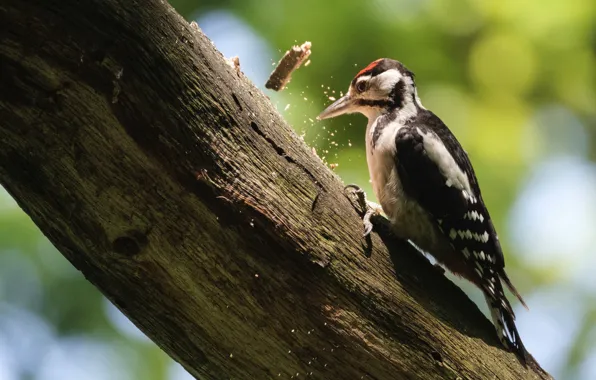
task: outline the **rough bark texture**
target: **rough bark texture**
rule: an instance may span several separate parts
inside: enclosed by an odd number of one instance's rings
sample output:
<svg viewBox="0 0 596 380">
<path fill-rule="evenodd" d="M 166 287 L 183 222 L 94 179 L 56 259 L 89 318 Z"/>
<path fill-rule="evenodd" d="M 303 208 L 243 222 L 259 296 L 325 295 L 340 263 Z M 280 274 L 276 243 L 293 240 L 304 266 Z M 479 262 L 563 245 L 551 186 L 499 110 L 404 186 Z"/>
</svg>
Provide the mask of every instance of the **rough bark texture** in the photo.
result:
<svg viewBox="0 0 596 380">
<path fill-rule="evenodd" d="M 550 378 L 533 361 L 526 369 L 499 345 L 491 324 L 457 287 L 432 267 L 424 257 L 383 231 L 374 234 L 372 254 L 363 254 L 360 217 L 342 193 L 342 184 L 292 131 L 258 89 L 228 65 L 203 34 L 194 29 L 163 1 L 99 0 L 1 0 L 0 9 L 0 181 L 59 250 L 138 327 L 195 376 L 202 379 L 261 379 L 296 376 L 323 379 L 521 379 Z"/>
</svg>

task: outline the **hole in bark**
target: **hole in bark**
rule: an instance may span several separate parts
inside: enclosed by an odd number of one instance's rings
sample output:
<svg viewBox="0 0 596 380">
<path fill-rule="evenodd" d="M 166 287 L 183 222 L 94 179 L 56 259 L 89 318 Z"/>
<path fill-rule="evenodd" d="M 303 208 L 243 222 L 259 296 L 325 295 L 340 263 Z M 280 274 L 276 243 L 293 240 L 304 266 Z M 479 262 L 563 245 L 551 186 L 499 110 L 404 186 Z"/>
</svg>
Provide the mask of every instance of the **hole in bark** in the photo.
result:
<svg viewBox="0 0 596 380">
<path fill-rule="evenodd" d="M 283 148 L 277 145 L 274 140 L 265 135 L 260 129 L 258 125 L 254 121 L 249 124 L 253 130 L 262 137 L 274 148 L 278 155 L 282 156 L 288 162 L 296 165 L 308 175 L 308 176 L 317 187 L 322 190 L 325 190 L 321 184 L 317 181 L 315 177 L 305 166 L 301 164 L 296 162 L 293 158 L 287 155 Z"/>
<path fill-rule="evenodd" d="M 138 231 L 128 231 L 126 236 L 121 236 L 117 238 L 113 241 L 112 245 L 114 252 L 122 255 L 131 257 L 136 255 L 140 253 L 144 247 L 148 244 L 148 240 L 145 234 Z"/>
<path fill-rule="evenodd" d="M 140 248 L 136 242 L 132 239 L 128 237 L 125 236 L 116 238 L 113 243 L 113 248 L 116 253 L 127 256 L 133 256 L 139 253 Z"/>
<path fill-rule="evenodd" d="M 441 361 L 442 363 L 442 357 L 440 353 L 435 351 L 431 352 L 431 355 L 434 360 L 440 363 Z"/>
<path fill-rule="evenodd" d="M 271 139 L 264 134 L 260 129 L 258 125 L 254 122 L 254 121 L 250 123 L 251 127 L 255 132 L 261 136 L 274 148 L 278 155 L 285 157 L 287 161 L 293 163 L 293 159 L 285 155 L 285 151 L 280 147 Z"/>
<path fill-rule="evenodd" d="M 242 105 L 241 105 L 239 100 L 235 94 L 233 93 L 232 92 L 232 97 L 236 104 L 240 109 L 242 112 L 243 108 Z"/>
</svg>

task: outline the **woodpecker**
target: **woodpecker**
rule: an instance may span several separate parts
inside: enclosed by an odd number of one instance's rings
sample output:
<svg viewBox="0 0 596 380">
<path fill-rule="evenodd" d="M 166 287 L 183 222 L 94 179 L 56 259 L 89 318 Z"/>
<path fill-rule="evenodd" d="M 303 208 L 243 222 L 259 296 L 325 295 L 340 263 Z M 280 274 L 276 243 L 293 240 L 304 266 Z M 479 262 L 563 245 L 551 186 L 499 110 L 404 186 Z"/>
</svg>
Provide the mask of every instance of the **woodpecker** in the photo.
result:
<svg viewBox="0 0 596 380">
<path fill-rule="evenodd" d="M 453 273 L 470 281 L 483 291 L 499 339 L 506 348 L 516 353 L 525 364 L 526 352 L 514 322 L 515 315 L 503 289 L 502 281 L 527 309 L 525 303 L 505 272 L 503 253 L 494 226 L 482 197 L 476 176 L 467 154 L 449 128 L 433 113 L 423 106 L 417 92 L 414 74 L 401 63 L 395 60 L 384 58 L 371 63 L 357 74 L 350 84 L 347 94 L 333 103 L 318 116 L 319 121 L 350 113 L 360 113 L 368 118 L 366 133 L 366 156 L 373 189 L 383 211 L 390 221 L 395 234 L 401 238 L 410 240 L 415 246 L 428 253 Z M 365 201 L 366 213 L 364 220 L 366 236 L 372 229 L 369 216 L 378 211 L 378 205 Z"/>
</svg>

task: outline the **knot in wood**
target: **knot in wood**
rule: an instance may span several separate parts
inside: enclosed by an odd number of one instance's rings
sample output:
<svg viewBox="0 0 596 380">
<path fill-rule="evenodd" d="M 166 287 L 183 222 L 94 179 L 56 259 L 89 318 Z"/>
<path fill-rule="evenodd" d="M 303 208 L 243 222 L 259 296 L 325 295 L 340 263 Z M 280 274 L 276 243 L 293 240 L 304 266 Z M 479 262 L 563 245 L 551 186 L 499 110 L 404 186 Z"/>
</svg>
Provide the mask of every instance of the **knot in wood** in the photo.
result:
<svg viewBox="0 0 596 380">
<path fill-rule="evenodd" d="M 124 235 L 117 238 L 112 242 L 112 247 L 115 252 L 121 255 L 132 257 L 139 254 L 145 247 L 148 243 L 147 237 L 143 232 L 132 230 L 134 231 L 129 231 Z"/>
</svg>

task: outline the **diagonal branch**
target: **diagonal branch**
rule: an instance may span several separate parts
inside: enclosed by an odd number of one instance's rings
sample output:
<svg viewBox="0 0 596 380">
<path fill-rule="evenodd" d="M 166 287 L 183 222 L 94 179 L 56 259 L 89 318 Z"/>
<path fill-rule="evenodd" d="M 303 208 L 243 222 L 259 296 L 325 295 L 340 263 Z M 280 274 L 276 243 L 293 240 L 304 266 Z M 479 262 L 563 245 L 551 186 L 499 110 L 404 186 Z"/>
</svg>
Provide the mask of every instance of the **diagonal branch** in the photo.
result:
<svg viewBox="0 0 596 380">
<path fill-rule="evenodd" d="M 551 378 L 534 362 L 525 368 L 501 348 L 488 321 L 468 298 L 410 247 L 392 238 L 382 227 L 374 237 L 370 258 L 363 253 L 361 222 L 337 179 L 292 131 L 259 90 L 228 65 L 201 31 L 192 28 L 163 1 L 93 0 L 4 0 L 0 5 L 0 181 L 63 255 L 160 347 L 198 378 L 262 379 L 297 375 L 331 379 L 461 378 L 472 379 Z"/>
</svg>

